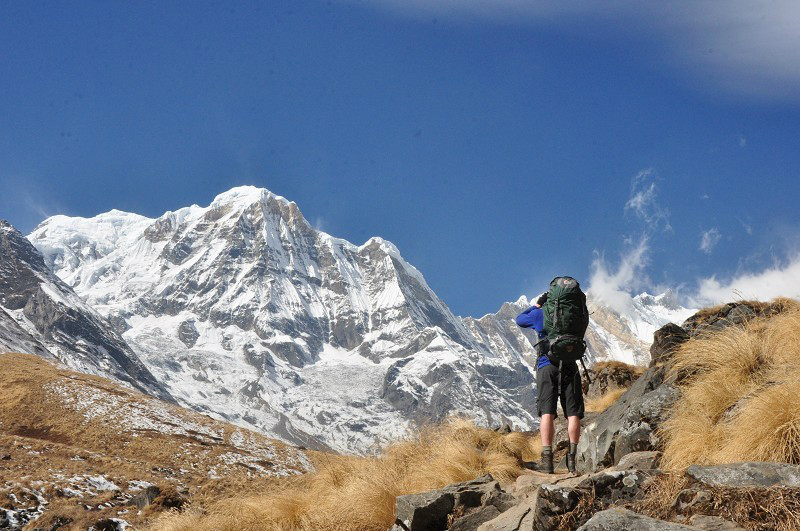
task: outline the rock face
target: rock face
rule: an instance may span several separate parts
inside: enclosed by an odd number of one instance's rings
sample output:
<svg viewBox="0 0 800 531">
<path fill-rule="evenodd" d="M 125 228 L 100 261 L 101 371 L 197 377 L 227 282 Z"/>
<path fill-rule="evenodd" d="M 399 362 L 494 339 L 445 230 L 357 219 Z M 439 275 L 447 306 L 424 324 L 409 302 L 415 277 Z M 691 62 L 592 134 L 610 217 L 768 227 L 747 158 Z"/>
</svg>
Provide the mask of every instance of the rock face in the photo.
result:
<svg viewBox="0 0 800 531">
<path fill-rule="evenodd" d="M 656 450 L 659 442 L 656 430 L 665 416 L 667 408 L 676 400 L 678 393 L 677 389 L 664 381 L 666 370 L 663 366 L 648 369 L 618 401 L 605 411 L 586 424 L 578 446 L 577 465 L 579 471 L 594 471 L 617 464 L 622 457 L 631 452 Z"/>
<path fill-rule="evenodd" d="M 730 464 L 711 466 L 692 465 L 687 470 L 687 475 L 702 484 L 717 487 L 733 487 L 768 488 L 777 486 L 791 488 L 800 488 L 800 466 L 782 463 L 762 462 L 743 462 Z"/>
<path fill-rule="evenodd" d="M 683 323 L 683 327 L 688 333 L 690 337 L 695 337 L 703 333 L 716 331 L 729 326 L 742 324 L 757 317 L 768 317 L 785 311 L 786 307 L 785 302 L 778 300 L 777 302 L 767 303 L 747 301 L 729 303 L 713 308 L 700 311 L 690 317 Z"/>
<path fill-rule="evenodd" d="M 0 351 L 21 351 L 59 360 L 72 369 L 111 377 L 149 394 L 171 401 L 169 393 L 154 377 L 128 345 L 113 328 L 110 323 L 90 307 L 61 280 L 48 269 L 39 251 L 13 227 L 4 221 L 0 221 Z"/>
<path fill-rule="evenodd" d="M 471 481 L 447 486 L 441 489 L 417 494 L 398 496 L 396 502 L 396 522 L 395 527 L 407 531 L 425 531 L 437 529 L 458 529 L 464 531 L 476 529 L 480 524 L 493 518 L 515 505 L 516 499 L 501 490 L 499 484 L 489 474 Z"/>
<path fill-rule="evenodd" d="M 650 348 L 651 360 L 650 367 L 668 362 L 671 357 L 680 345 L 689 340 L 689 333 L 683 328 L 673 323 L 669 323 L 654 333 L 654 340 Z"/>
</svg>

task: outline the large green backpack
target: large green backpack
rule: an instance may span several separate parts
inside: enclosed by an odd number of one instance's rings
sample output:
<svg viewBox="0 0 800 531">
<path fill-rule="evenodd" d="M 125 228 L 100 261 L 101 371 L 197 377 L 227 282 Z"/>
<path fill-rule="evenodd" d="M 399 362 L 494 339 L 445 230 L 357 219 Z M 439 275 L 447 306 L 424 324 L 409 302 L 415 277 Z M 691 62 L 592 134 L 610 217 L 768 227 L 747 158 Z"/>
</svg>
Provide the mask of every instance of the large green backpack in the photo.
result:
<svg viewBox="0 0 800 531">
<path fill-rule="evenodd" d="M 543 328 L 549 339 L 550 345 L 548 357 L 553 361 L 576 361 L 582 358 L 586 350 L 586 344 L 583 338 L 589 323 L 589 315 L 585 296 L 576 280 L 570 277 L 557 277 L 551 281 L 547 295 L 547 299 L 543 306 Z"/>
</svg>

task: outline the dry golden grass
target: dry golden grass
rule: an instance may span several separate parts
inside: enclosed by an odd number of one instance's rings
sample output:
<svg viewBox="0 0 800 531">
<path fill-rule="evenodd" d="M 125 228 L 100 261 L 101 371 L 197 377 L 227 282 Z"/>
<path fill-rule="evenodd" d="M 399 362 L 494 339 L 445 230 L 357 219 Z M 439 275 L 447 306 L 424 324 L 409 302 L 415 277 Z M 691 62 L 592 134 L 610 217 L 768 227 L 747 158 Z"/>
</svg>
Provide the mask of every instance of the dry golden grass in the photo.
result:
<svg viewBox="0 0 800 531">
<path fill-rule="evenodd" d="M 603 412 L 616 402 L 628 389 L 620 388 L 614 389 L 598 397 L 585 400 L 585 412 L 599 413 Z"/>
<path fill-rule="evenodd" d="M 600 361 L 592 365 L 591 369 L 593 373 L 598 373 L 604 369 L 608 368 L 615 369 L 620 369 L 628 372 L 637 377 L 642 375 L 646 369 L 645 367 L 635 365 L 631 365 L 617 360 L 608 360 L 604 361 Z"/>
<path fill-rule="evenodd" d="M 662 466 L 675 470 L 682 469 L 694 463 L 707 465 L 741 461 L 773 461 L 800 464 L 800 309 L 795 301 L 781 300 L 772 303 L 782 307 L 784 312 L 752 320 L 741 326 L 731 326 L 716 332 L 707 333 L 684 344 L 675 354 L 671 372 L 682 377 L 680 388 L 681 394 L 662 428 L 665 444 Z"/>
<path fill-rule="evenodd" d="M 540 457 L 536 439 L 520 433 L 503 434 L 475 426 L 471 421 L 455 418 L 441 426 L 424 429 L 414 438 L 391 445 L 378 457 L 360 457 L 321 455 L 315 461 L 317 472 L 266 490 L 261 495 L 221 501 L 202 508 L 197 507 L 180 514 L 166 515 L 157 520 L 153 529 L 168 531 L 185 531 L 199 529 L 232 530 L 386 530 L 394 523 L 395 498 L 400 495 L 426 491 L 457 482 L 471 480 L 488 472 L 501 482 L 510 482 L 522 473 L 521 461 L 535 461 Z"/>
</svg>

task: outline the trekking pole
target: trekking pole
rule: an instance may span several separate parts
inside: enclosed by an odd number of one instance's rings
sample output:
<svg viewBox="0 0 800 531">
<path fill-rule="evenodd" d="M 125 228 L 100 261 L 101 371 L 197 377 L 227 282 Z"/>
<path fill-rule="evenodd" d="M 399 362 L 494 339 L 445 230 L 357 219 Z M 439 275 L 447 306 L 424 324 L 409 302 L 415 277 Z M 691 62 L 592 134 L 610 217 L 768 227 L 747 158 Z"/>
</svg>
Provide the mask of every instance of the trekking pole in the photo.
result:
<svg viewBox="0 0 800 531">
<path fill-rule="evenodd" d="M 592 382 L 587 369 L 584 363 L 583 357 L 581 357 L 580 360 L 581 365 L 583 368 L 585 376 L 589 384 L 593 383 Z"/>
</svg>

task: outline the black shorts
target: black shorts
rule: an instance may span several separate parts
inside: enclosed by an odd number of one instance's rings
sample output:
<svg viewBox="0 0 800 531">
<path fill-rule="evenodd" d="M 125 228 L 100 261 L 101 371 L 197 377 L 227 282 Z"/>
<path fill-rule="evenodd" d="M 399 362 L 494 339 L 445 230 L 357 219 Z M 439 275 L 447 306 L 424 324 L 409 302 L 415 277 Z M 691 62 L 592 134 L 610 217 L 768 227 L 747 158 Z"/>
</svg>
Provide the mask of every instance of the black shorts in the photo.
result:
<svg viewBox="0 0 800 531">
<path fill-rule="evenodd" d="M 547 365 L 537 370 L 536 376 L 538 396 L 538 415 L 549 414 L 557 415 L 557 405 L 559 398 L 564 413 L 566 417 L 575 416 L 584 418 L 584 402 L 580 374 L 576 362 L 563 362 L 560 374 L 558 366 L 553 364 Z M 559 397 L 559 374 L 561 382 L 561 392 Z"/>
</svg>

